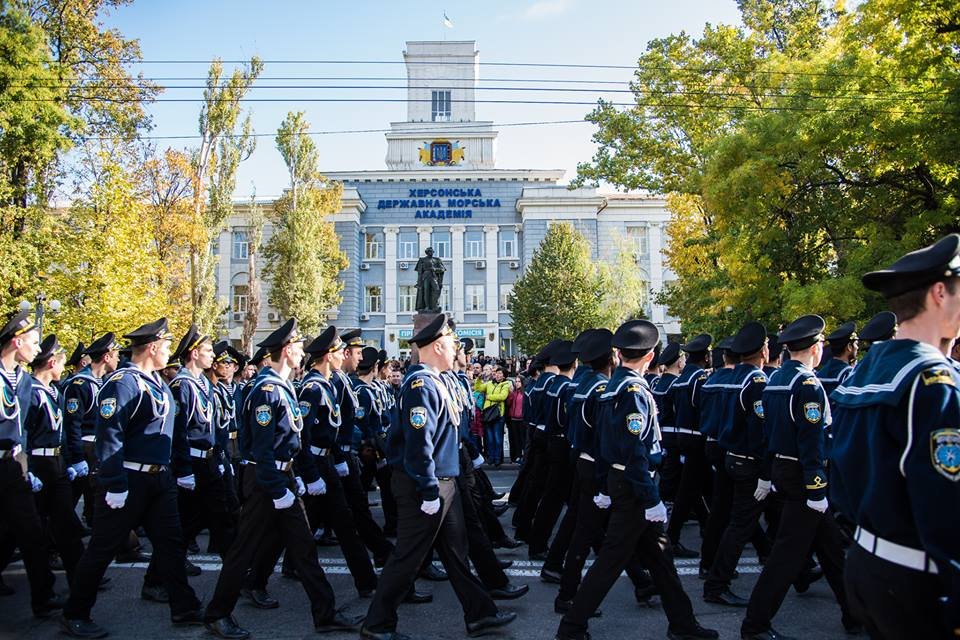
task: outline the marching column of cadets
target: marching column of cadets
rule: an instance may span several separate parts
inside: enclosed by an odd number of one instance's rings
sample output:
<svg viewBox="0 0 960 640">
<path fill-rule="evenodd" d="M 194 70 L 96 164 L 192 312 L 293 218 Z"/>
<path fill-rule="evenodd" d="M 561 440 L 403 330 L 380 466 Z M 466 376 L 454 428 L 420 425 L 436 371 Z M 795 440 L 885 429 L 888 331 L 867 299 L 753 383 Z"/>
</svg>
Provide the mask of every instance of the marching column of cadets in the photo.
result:
<svg viewBox="0 0 960 640">
<path fill-rule="evenodd" d="M 479 635 L 514 622 L 494 601 L 521 597 L 530 587 L 511 583 L 493 549 L 519 545 L 505 533 L 469 425 L 476 408 L 467 366 L 474 344 L 457 339 L 452 321 L 440 314 L 411 338 L 420 360 L 394 381 L 384 352 L 363 345 L 358 329 L 340 335 L 332 325 L 306 345 L 293 318 L 265 339 L 248 367 L 236 349 L 190 328 L 171 354 L 172 336 L 163 318 L 126 334 L 128 358 L 118 363 L 119 344 L 110 332 L 68 356 L 53 334 L 41 339 L 26 312 L 18 312 L 0 330 L 0 507 L 8 515 L 0 564 L 19 546 L 30 585 L 32 612 L 41 619 L 62 610 L 60 625 L 71 637 L 94 638 L 108 634 L 90 617 L 108 565 L 117 557 L 148 560 L 140 597 L 168 604 L 173 625 L 204 625 L 217 637 L 243 639 L 250 635 L 232 614 L 240 596 L 263 610 L 279 607 L 266 585 L 282 553 L 285 574 L 302 582 L 317 632 L 357 630 L 363 638 L 400 640 L 398 605 L 433 601 L 414 587 L 416 577 L 450 581 L 462 607 L 467 635 Z M 525 452 L 511 495 L 517 539 L 528 543 L 530 559 L 543 560 L 542 582 L 560 585 L 553 607 L 562 617 L 555 637 L 580 640 L 620 573 L 626 570 L 640 604 L 661 598 L 669 639 L 718 638 L 718 632 L 699 625 L 673 562 L 675 557 L 699 558 L 705 602 L 744 609 L 742 639 L 788 639 L 771 624 L 791 588 L 801 593 L 824 575 L 841 611 L 838 629 L 875 638 L 943 638 L 960 636 L 960 519 L 954 506 L 960 502 L 960 365 L 951 357 L 960 329 L 960 235 L 954 234 L 863 277 L 863 285 L 887 298 L 890 307 L 860 329 L 847 322 L 824 337 L 825 323 L 818 315 L 801 316 L 774 335 L 752 321 L 711 350 L 709 334 L 661 348 L 656 326 L 642 319 L 548 343 L 531 363 L 524 392 Z M 366 617 L 342 610 L 318 560 L 316 545 L 324 540 L 340 546 L 359 596 L 372 599 Z M 203 528 L 224 564 L 211 599 L 204 607 L 188 583 L 187 546 Z M 736 565 L 749 542 L 764 567 L 749 597 L 735 593 Z M 385 518 L 383 529 L 372 517 L 363 484 L 378 482 Z M 700 551 L 683 546 L 679 533 L 691 516 L 702 524 Z M 53 548 L 63 563 L 70 595 L 57 594 L 48 556 Z M 141 555 L 136 530 L 150 538 L 152 557 Z M 598 555 L 585 576 L 582 572 L 591 549 Z M 859 344 L 870 345 L 866 357 L 857 362 Z M 76 512 L 80 497 L 89 531 Z M 63 379 L 68 362 L 77 372 Z"/>
</svg>

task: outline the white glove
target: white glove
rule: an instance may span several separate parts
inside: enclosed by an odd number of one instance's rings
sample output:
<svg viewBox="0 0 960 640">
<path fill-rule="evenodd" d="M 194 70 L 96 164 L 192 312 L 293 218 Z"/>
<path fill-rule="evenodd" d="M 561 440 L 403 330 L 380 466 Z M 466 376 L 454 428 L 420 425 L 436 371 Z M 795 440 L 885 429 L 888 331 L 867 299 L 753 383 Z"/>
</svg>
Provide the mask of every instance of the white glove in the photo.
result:
<svg viewBox="0 0 960 640">
<path fill-rule="evenodd" d="M 117 493 L 107 492 L 105 495 L 105 501 L 111 509 L 122 509 L 128 496 L 128 490 L 121 493 Z"/>
<path fill-rule="evenodd" d="M 472 460 L 472 464 L 474 469 L 480 468 L 484 462 L 485 461 L 483 456 L 479 454 L 478 455 L 476 459 Z"/>
<path fill-rule="evenodd" d="M 826 498 L 822 498 L 818 500 L 807 500 L 806 505 L 810 508 L 821 513 L 825 513 L 828 507 L 828 501 Z"/>
<path fill-rule="evenodd" d="M 196 482 L 195 477 L 192 473 L 191 475 L 183 477 L 177 478 L 176 482 L 178 486 L 186 490 L 194 491 L 196 487 Z"/>
<path fill-rule="evenodd" d="M 273 502 L 276 509 L 280 510 L 285 509 L 290 507 L 294 504 L 295 498 L 294 494 L 287 488 L 284 495 L 279 499 L 274 499 Z"/>
<path fill-rule="evenodd" d="M 382 458 L 379 458 L 376 464 L 376 467 L 378 470 L 384 468 L 387 464 L 387 460 Z"/>
<path fill-rule="evenodd" d="M 764 500 L 769 494 L 771 490 L 772 484 L 769 480 L 758 479 L 757 486 L 754 495 L 755 500 L 759 502 Z"/>
<path fill-rule="evenodd" d="M 593 501 L 599 509 L 608 509 L 611 505 L 611 501 L 610 497 L 604 494 L 600 493 L 596 496 L 594 496 Z"/>
<path fill-rule="evenodd" d="M 76 473 L 76 477 L 84 477 L 89 475 L 89 466 L 86 461 L 82 461 L 72 466 Z"/>
<path fill-rule="evenodd" d="M 342 463 L 335 464 L 334 467 L 339 477 L 346 477 L 349 473 L 349 468 L 346 462 L 340 462 Z"/>
<path fill-rule="evenodd" d="M 77 473 L 76 469 L 72 466 L 68 467 L 67 466 L 66 473 L 69 481 L 73 482 L 72 481 L 77 477 Z"/>
<path fill-rule="evenodd" d="M 423 501 L 421 505 L 421 511 L 428 515 L 434 515 L 439 511 L 440 507 L 440 502 L 439 498 L 433 500 L 427 501 Z"/>
<path fill-rule="evenodd" d="M 222 464 L 218 466 L 218 470 L 221 477 L 222 476 L 225 474 L 225 468 Z"/>
<path fill-rule="evenodd" d="M 645 510 L 645 520 L 652 522 L 659 522 L 666 523 L 668 518 L 667 509 L 662 501 L 652 508 Z"/>
<path fill-rule="evenodd" d="M 296 492 L 298 496 L 302 496 L 306 492 L 306 488 L 303 481 L 301 477 L 297 476 L 295 480 L 297 487 Z"/>
<path fill-rule="evenodd" d="M 37 493 L 41 491 L 43 487 L 43 484 L 41 480 L 35 476 L 32 472 L 28 472 L 28 481 L 30 482 L 32 491 L 33 493 Z"/>
<path fill-rule="evenodd" d="M 307 484 L 307 491 L 310 495 L 314 496 L 318 495 L 322 495 L 326 493 L 327 489 L 324 479 L 321 477 L 315 481 Z"/>
</svg>

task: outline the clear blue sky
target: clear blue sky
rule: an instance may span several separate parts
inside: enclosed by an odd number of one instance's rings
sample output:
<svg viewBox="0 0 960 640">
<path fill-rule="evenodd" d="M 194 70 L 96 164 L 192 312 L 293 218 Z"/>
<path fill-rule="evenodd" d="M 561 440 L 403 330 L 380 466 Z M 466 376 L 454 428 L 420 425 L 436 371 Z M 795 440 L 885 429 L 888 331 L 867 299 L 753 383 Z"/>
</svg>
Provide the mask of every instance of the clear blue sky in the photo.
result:
<svg viewBox="0 0 960 640">
<path fill-rule="evenodd" d="M 699 35 L 705 23 L 738 23 L 739 17 L 734 0 L 620 0 L 504 0 L 467 3 L 460 0 L 437 2 L 365 1 L 346 2 L 300 1 L 251 2 L 236 0 L 138 0 L 106 17 L 107 24 L 140 41 L 144 60 L 201 60 L 202 64 L 143 64 L 140 68 L 147 77 L 195 78 L 161 83 L 201 85 L 211 57 L 240 61 L 255 54 L 266 60 L 379 60 L 401 62 L 406 40 L 476 40 L 481 62 L 510 62 L 633 65 L 649 40 L 682 31 Z M 401 89 L 256 89 L 249 96 L 284 99 L 280 102 L 247 103 L 257 132 L 272 135 L 259 138 L 256 153 L 240 167 L 236 196 L 247 197 L 255 184 L 258 196 L 276 196 L 286 184 L 286 172 L 272 137 L 287 111 L 304 110 L 315 131 L 384 128 L 407 117 L 403 103 L 308 103 L 297 98 L 322 97 L 406 97 Z M 575 175 L 576 164 L 593 156 L 590 123 L 499 129 L 498 168 L 566 169 L 568 181 Z M 316 136 L 322 170 L 383 170 L 386 144 L 382 133 Z M 353 65 L 287 64 L 268 62 L 259 84 L 338 84 L 334 81 L 276 80 L 270 78 L 318 76 L 383 76 L 398 80 L 367 83 L 401 85 L 405 74 L 403 64 Z M 511 105 L 478 104 L 477 118 L 497 123 L 581 119 L 591 106 Z M 516 78 L 630 81 L 630 70 L 549 69 L 481 66 L 481 78 Z M 154 104 L 149 107 L 155 126 L 151 136 L 196 135 L 199 102 Z M 599 92 L 558 93 L 485 91 L 480 94 L 499 99 L 548 99 L 596 102 Z M 202 88 L 167 90 L 160 98 L 200 98 Z M 196 145 L 196 140 L 159 140 L 159 147 Z M 452 30 L 440 25 L 444 11 L 455 24 Z M 630 94 L 605 94 L 620 101 L 630 100 Z M 487 84 L 518 86 L 516 81 Z"/>
</svg>

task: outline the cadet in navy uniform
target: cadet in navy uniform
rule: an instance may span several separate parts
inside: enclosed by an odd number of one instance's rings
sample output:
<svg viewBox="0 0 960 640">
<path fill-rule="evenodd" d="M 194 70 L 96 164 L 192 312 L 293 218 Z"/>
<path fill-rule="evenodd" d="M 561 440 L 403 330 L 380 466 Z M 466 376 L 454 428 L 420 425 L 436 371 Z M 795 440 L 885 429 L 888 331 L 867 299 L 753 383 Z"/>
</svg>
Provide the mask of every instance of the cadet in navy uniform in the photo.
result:
<svg viewBox="0 0 960 640">
<path fill-rule="evenodd" d="M 869 346 L 877 342 L 881 342 L 895 338 L 898 328 L 898 322 L 897 315 L 890 311 L 883 311 L 876 314 L 866 323 L 858 334 L 859 340 L 862 344 Z"/>
<path fill-rule="evenodd" d="M 677 446 L 675 402 L 673 385 L 687 362 L 678 342 L 671 342 L 662 351 L 656 362 L 665 369 L 651 388 L 657 408 L 662 437 L 662 462 L 660 470 L 660 492 L 662 499 L 669 503 L 674 501 L 682 472 L 682 464 Z"/>
<path fill-rule="evenodd" d="M 42 488 L 38 494 L 38 510 L 48 521 L 51 538 L 62 559 L 68 582 L 72 579 L 75 567 L 84 551 L 79 522 L 74 511 L 71 479 L 76 477 L 76 470 L 66 465 L 62 425 L 63 417 L 61 396 L 54 385 L 61 377 L 65 362 L 65 354 L 55 335 L 50 334 L 40 345 L 40 352 L 31 364 L 33 371 L 33 392 L 25 424 L 29 457 L 29 469 L 42 484 Z"/>
<path fill-rule="evenodd" d="M 649 570 L 662 597 L 664 609 L 669 622 L 668 637 L 672 639 L 718 638 L 718 632 L 701 627 L 695 617 L 690 600 L 684 592 L 664 538 L 662 525 L 667 519 L 666 509 L 659 496 L 654 476 L 660 455 L 660 438 L 654 401 L 643 375 L 653 358 L 653 348 L 659 341 L 659 331 L 655 325 L 645 320 L 635 320 L 622 324 L 613 335 L 612 345 L 619 350 L 621 363 L 610 378 L 599 404 L 599 455 L 610 467 L 606 493 L 612 502 L 610 520 L 598 557 L 586 575 L 569 609 L 560 622 L 556 638 L 583 640 L 589 637 L 587 623 L 635 553 Z"/>
<path fill-rule="evenodd" d="M 672 512 L 667 530 L 667 534 L 673 547 L 674 556 L 680 558 L 696 558 L 700 554 L 683 546 L 680 541 L 681 528 L 693 510 L 704 521 L 706 513 L 703 498 L 703 491 L 708 467 L 705 458 L 704 436 L 700 432 L 700 404 L 701 388 L 709 375 L 705 370 L 709 361 L 709 349 L 713 339 L 709 334 L 702 334 L 680 347 L 686 354 L 686 364 L 673 385 L 675 414 L 676 450 L 684 459 L 680 479 Z"/>
<path fill-rule="evenodd" d="M 836 329 L 826 337 L 832 357 L 821 365 L 816 373 L 829 399 L 834 389 L 845 381 L 852 372 L 858 351 L 858 337 L 855 324 L 851 322 L 847 322 Z"/>
<path fill-rule="evenodd" d="M 234 529 L 239 513 L 240 507 L 237 483 L 236 467 L 240 460 L 237 442 L 237 431 L 235 398 L 236 384 L 232 381 L 242 355 L 224 341 L 220 341 L 214 347 L 214 361 L 212 367 L 205 372 L 213 385 L 214 397 L 217 401 L 218 424 L 217 429 L 217 453 L 224 468 L 224 482 L 227 504 L 231 517 L 231 525 Z"/>
<path fill-rule="evenodd" d="M 828 510 L 825 447 L 825 429 L 830 425 L 830 409 L 824 390 L 813 371 L 822 356 L 824 320 L 817 315 L 808 315 L 795 320 L 780 333 L 779 340 L 790 351 L 790 358 L 771 378 L 763 393 L 762 404 L 769 433 L 769 452 L 773 454 L 771 479 L 784 503 L 776 540 L 752 593 L 741 628 L 743 640 L 770 640 L 784 637 L 772 629 L 771 624 L 790 586 L 801 573 L 812 547 L 841 608 L 843 626 L 850 632 L 858 631 L 859 625 L 849 612 L 843 586 L 843 558 L 839 528 Z"/>
<path fill-rule="evenodd" d="M 245 420 L 251 439 L 249 464 L 255 468 L 244 475 L 246 500 L 241 515 L 238 535 L 225 557 L 215 591 L 203 615 L 207 629 L 220 638 L 249 638 L 249 632 L 239 627 L 232 614 L 239 596 L 244 575 L 260 552 L 276 547 L 278 539 L 282 542 L 295 567 L 310 601 L 314 626 L 317 632 L 355 630 L 362 618 L 347 616 L 335 608 L 334 594 L 318 561 L 315 543 L 306 518 L 303 505 L 296 495 L 304 492 L 295 479 L 293 466 L 296 458 L 310 455 L 301 448 L 300 434 L 303 424 L 296 395 L 288 379 L 294 367 L 299 365 L 303 356 L 303 340 L 298 332 L 296 318 L 291 318 L 258 345 L 268 350 L 271 363 L 255 380 L 246 399 Z"/>
<path fill-rule="evenodd" d="M 176 624 L 198 624 L 202 622 L 200 602 L 187 582 L 185 570 L 185 546 L 178 512 L 176 486 L 170 466 L 180 453 L 175 451 L 173 397 L 156 372 L 168 363 L 171 338 L 165 317 L 125 335 L 133 351 L 130 365 L 114 373 L 102 387 L 98 400 L 98 420 L 96 428 L 96 453 L 100 463 L 98 481 L 102 491 L 95 506 L 93 532 L 87 548 L 76 569 L 69 599 L 63 610 L 62 627 L 71 636 L 85 638 L 104 637 L 108 632 L 91 621 L 90 615 L 101 579 L 114 554 L 122 547 L 132 529 L 143 524 L 152 543 L 153 553 L 144 581 L 145 586 L 162 582 L 168 594 L 172 621 Z"/>
<path fill-rule="evenodd" d="M 36 616 L 45 617 L 63 606 L 63 600 L 53 592 L 55 578 L 48 565 L 48 556 L 40 520 L 32 494 L 34 482 L 21 463 L 26 458 L 23 449 L 27 444 L 24 425 L 33 394 L 31 378 L 18 363 L 33 361 L 40 351 L 38 334 L 26 311 L 10 315 L 0 331 L 0 381 L 2 387 L 0 401 L 0 510 L 4 515 L 4 521 L 21 551 L 31 589 L 31 605 Z"/>
<path fill-rule="evenodd" d="M 501 613 L 478 579 L 471 574 L 467 562 L 467 537 L 463 522 L 463 512 L 455 480 L 459 472 L 458 437 L 457 425 L 461 417 L 454 412 L 447 388 L 439 373 L 452 368 L 456 352 L 454 337 L 443 314 L 439 315 L 409 340 L 418 347 L 419 363 L 411 367 L 404 381 L 400 402 L 400 425 L 390 433 L 390 457 L 397 462 L 392 478 L 398 509 L 398 536 L 396 548 L 385 566 L 360 637 L 381 640 L 398 640 L 407 637 L 396 633 L 397 608 L 410 589 L 417 573 L 435 543 L 450 580 L 463 609 L 468 635 L 478 635 L 510 623 L 516 618 L 516 613 Z"/>
<path fill-rule="evenodd" d="M 731 346 L 731 352 L 740 359 L 728 381 L 732 392 L 723 395 L 729 419 L 719 426 L 718 443 L 725 452 L 725 469 L 732 481 L 732 496 L 729 523 L 723 532 L 704 586 L 704 600 L 712 603 L 733 606 L 746 606 L 747 601 L 731 592 L 729 588 L 744 546 L 756 532 L 765 499 L 771 490 L 770 473 L 762 396 L 767 383 L 767 377 L 760 368 L 769 356 L 766 329 L 759 322 L 749 322 L 738 331 Z"/>
<path fill-rule="evenodd" d="M 836 508 L 856 523 L 855 544 L 848 550 L 845 580 L 852 611 L 863 621 L 871 637 L 891 639 L 960 637 L 960 465 L 960 378 L 938 350 L 943 339 L 953 339 L 960 331 L 960 235 L 952 234 L 931 246 L 905 255 L 889 267 L 863 276 L 863 285 L 882 294 L 899 320 L 899 328 L 888 328 L 871 336 L 877 340 L 846 382 L 833 393 L 837 407 L 834 423 L 830 497 Z"/>
</svg>

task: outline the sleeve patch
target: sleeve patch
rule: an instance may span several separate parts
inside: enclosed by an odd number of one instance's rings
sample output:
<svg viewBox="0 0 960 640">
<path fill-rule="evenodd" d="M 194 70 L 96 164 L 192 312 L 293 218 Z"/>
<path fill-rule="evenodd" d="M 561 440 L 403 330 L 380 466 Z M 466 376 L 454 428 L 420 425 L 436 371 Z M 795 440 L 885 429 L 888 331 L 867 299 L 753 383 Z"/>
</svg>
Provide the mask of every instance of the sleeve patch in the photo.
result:
<svg viewBox="0 0 960 640">
<path fill-rule="evenodd" d="M 753 403 L 754 414 L 755 413 L 757 417 L 763 419 L 765 415 L 763 404 L 761 400 L 758 400 Z"/>
<path fill-rule="evenodd" d="M 366 411 L 364 407 L 361 405 L 356 408 L 355 415 L 356 419 L 362 419 L 366 416 Z"/>
<path fill-rule="evenodd" d="M 422 378 L 419 378 L 411 382 L 410 387 L 411 389 L 415 389 L 420 388 L 424 386 L 424 382 Z"/>
<path fill-rule="evenodd" d="M 414 429 L 421 429 L 427 424 L 427 411 L 425 407 L 415 407 L 410 410 L 409 421 L 411 425 Z"/>
<path fill-rule="evenodd" d="M 78 378 L 72 382 L 72 384 L 77 385 L 81 385 L 85 382 L 84 381 L 82 378 Z"/>
<path fill-rule="evenodd" d="M 65 408 L 68 413 L 76 413 L 79 409 L 80 404 L 79 399 L 75 398 L 69 398 L 66 402 Z"/>
<path fill-rule="evenodd" d="M 272 420 L 272 408 L 268 405 L 261 405 L 255 408 L 255 416 L 257 423 L 262 426 L 266 426 L 270 424 Z"/>
<path fill-rule="evenodd" d="M 306 417 L 310 412 L 310 406 L 311 406 L 309 402 L 304 401 L 299 403 L 299 411 L 301 417 Z"/>
<path fill-rule="evenodd" d="M 815 490 L 822 489 L 828 487 L 827 483 L 821 476 L 817 475 L 813 479 L 812 483 L 806 485 L 806 489 Z"/>
<path fill-rule="evenodd" d="M 804 415 L 807 421 L 814 423 L 818 423 L 822 418 L 822 409 L 820 403 L 816 402 L 804 403 Z"/>
<path fill-rule="evenodd" d="M 274 391 L 275 387 L 275 385 L 271 383 L 267 383 L 267 384 L 262 385 L 261 390 L 266 393 L 269 393 Z"/>
<path fill-rule="evenodd" d="M 631 413 L 626 416 L 628 431 L 633 435 L 638 435 L 641 433 L 643 426 L 643 415 L 639 413 Z"/>
<path fill-rule="evenodd" d="M 941 429 L 931 433 L 931 459 L 935 470 L 942 475 L 952 481 L 960 481 L 960 429 Z"/>
<path fill-rule="evenodd" d="M 601 384 L 596 387 L 596 393 L 600 394 L 601 393 L 605 392 L 607 384 Z"/>
<path fill-rule="evenodd" d="M 815 378 L 809 377 L 803 380 L 802 384 L 806 385 L 817 386 L 818 384 Z"/>
<path fill-rule="evenodd" d="M 629 384 L 626 390 L 629 393 L 637 393 L 641 392 L 642 388 L 643 387 L 639 384 Z"/>
<path fill-rule="evenodd" d="M 922 372 L 921 376 L 924 384 L 926 386 L 937 384 L 946 384 L 954 387 L 955 385 L 952 375 L 945 369 L 938 368 Z"/>
<path fill-rule="evenodd" d="M 122 379 L 123 375 L 124 375 L 122 371 L 114 373 L 108 381 L 111 382 L 117 381 L 121 379 Z"/>
<path fill-rule="evenodd" d="M 106 398 L 101 401 L 100 408 L 100 414 L 103 419 L 110 419 L 115 414 L 117 406 L 117 402 L 116 398 Z"/>
</svg>

